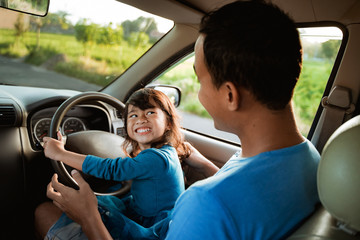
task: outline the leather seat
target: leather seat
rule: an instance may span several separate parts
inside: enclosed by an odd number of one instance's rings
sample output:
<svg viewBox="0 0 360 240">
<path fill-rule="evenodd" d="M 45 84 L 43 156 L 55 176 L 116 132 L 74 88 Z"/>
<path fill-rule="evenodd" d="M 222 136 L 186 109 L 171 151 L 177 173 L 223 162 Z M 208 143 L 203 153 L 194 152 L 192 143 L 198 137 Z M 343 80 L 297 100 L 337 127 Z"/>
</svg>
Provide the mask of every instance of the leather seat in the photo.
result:
<svg viewBox="0 0 360 240">
<path fill-rule="evenodd" d="M 360 116 L 357 116 L 344 123 L 334 132 L 325 145 L 321 155 L 318 172 L 318 190 L 321 204 L 318 208 L 288 239 L 297 239 L 318 240 L 322 239 L 341 240 L 349 240 L 360 239 L 360 142 Z"/>
</svg>

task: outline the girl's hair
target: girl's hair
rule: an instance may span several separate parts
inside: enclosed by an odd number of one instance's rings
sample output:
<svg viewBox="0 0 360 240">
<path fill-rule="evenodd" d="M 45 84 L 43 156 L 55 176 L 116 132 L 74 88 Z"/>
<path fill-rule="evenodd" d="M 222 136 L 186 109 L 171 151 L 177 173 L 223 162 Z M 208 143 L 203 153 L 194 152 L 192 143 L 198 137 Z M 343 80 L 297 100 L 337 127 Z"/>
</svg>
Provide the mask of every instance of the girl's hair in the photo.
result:
<svg viewBox="0 0 360 240">
<path fill-rule="evenodd" d="M 125 140 L 123 144 L 123 150 L 127 156 L 131 157 L 135 157 L 141 151 L 137 142 L 130 138 L 127 132 L 127 127 L 128 109 L 130 104 L 144 110 L 151 108 L 158 107 L 165 113 L 169 130 L 166 130 L 163 136 L 159 141 L 152 143 L 151 147 L 155 148 L 159 148 L 167 144 L 173 146 L 176 150 L 178 154 L 180 162 L 185 158 L 187 158 L 190 154 L 190 150 L 184 143 L 184 139 L 183 135 L 180 130 L 180 126 L 179 117 L 175 109 L 174 105 L 166 95 L 160 91 L 149 88 L 143 88 L 133 93 L 125 104 L 125 108 L 123 114 L 123 118 L 125 127 L 126 135 Z M 152 105 L 150 102 L 151 100 L 156 103 L 157 106 Z M 129 148 L 130 146 L 131 152 L 129 153 Z"/>
</svg>

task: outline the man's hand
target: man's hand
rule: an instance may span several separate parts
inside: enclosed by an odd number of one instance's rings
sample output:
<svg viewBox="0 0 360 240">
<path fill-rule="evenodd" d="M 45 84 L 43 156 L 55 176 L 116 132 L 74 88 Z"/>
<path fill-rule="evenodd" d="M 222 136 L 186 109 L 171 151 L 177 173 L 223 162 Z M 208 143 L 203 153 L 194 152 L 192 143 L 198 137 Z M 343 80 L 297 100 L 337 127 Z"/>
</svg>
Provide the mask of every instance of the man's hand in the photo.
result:
<svg viewBox="0 0 360 240">
<path fill-rule="evenodd" d="M 97 208 L 97 201 L 96 197 L 87 182 L 84 180 L 79 172 L 73 169 L 72 175 L 75 180 L 79 186 L 79 190 L 76 190 L 70 187 L 65 186 L 59 182 L 57 174 L 54 174 L 52 181 L 48 184 L 47 191 L 47 196 L 54 201 L 52 202 L 69 216 L 73 220 L 81 224 L 88 219 L 95 218 L 99 215 Z"/>
<path fill-rule="evenodd" d="M 79 186 L 79 190 L 68 187 L 58 182 L 58 177 L 55 173 L 51 181 L 48 185 L 47 190 L 47 196 L 52 199 L 54 204 L 64 212 L 66 213 L 69 218 L 81 225 L 83 231 L 89 239 L 112 239 L 112 238 L 102 221 L 98 208 L 98 203 L 95 195 L 88 184 L 77 170 L 73 170 L 71 173 L 73 177 Z"/>
</svg>

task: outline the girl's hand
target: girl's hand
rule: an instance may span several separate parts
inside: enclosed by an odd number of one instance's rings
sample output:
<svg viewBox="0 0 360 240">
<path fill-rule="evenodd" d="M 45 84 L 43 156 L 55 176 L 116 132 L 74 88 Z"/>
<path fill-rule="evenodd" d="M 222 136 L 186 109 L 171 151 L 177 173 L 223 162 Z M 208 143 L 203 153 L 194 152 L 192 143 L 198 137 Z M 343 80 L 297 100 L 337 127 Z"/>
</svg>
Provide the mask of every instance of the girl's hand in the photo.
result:
<svg viewBox="0 0 360 240">
<path fill-rule="evenodd" d="M 43 139 L 44 143 L 43 147 L 45 156 L 51 159 L 59 161 L 61 160 L 61 155 L 65 150 L 64 146 L 66 141 L 64 137 L 61 134 L 59 130 L 57 133 L 57 136 L 58 140 L 48 137 L 44 137 Z"/>
</svg>

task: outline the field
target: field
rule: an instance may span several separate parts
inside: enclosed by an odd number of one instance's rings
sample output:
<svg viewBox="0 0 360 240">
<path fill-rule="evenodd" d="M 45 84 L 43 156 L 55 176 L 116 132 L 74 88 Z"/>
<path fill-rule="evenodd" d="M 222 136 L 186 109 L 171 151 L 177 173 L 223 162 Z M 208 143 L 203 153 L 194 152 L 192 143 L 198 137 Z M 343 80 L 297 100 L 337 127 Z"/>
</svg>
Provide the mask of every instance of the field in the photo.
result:
<svg viewBox="0 0 360 240">
<path fill-rule="evenodd" d="M 0 32 L 0 54 L 12 57 L 23 58 L 25 62 L 39 66 L 45 63 L 49 63 L 54 56 L 62 56 L 61 61 L 56 62 L 51 66 L 53 70 L 101 86 L 105 86 L 111 82 L 115 77 L 119 75 L 146 50 L 151 46 L 140 48 L 131 47 L 125 40 L 121 45 L 99 45 L 95 44 L 88 46 L 88 52 L 86 55 L 84 45 L 77 41 L 75 36 L 41 33 L 40 43 L 37 46 L 37 40 L 36 33 L 32 32 L 28 32 L 20 39 L 16 39 L 12 30 L 6 30 L 2 29 Z M 297 120 L 303 134 L 306 135 L 310 127 L 316 112 L 332 67 L 332 62 L 324 60 L 305 59 L 303 65 L 301 76 L 294 93 L 294 103 Z M 176 85 L 182 88 L 183 96 L 187 96 L 183 100 L 180 108 L 184 111 L 190 112 L 205 117 L 209 117 L 208 113 L 204 109 L 197 99 L 197 93 L 199 88 L 199 84 L 194 73 L 192 68 L 193 58 L 189 59 L 176 66 L 171 70 L 163 74 L 157 81 L 161 83 Z"/>
<path fill-rule="evenodd" d="M 35 32 L 26 32 L 24 36 L 20 39 L 15 39 L 14 30 L 0 29 L 0 54 L 3 55 L 18 58 L 24 57 L 25 62 L 39 66 L 43 64 L 53 57 L 61 54 L 65 60 L 56 64 L 53 70 L 101 86 L 106 86 L 113 78 L 108 76 L 118 76 L 146 51 L 150 46 L 139 48 L 131 47 L 125 40 L 121 46 L 117 45 L 99 45 L 95 44 L 88 46 L 89 50 L 89 55 L 84 54 L 85 50 L 84 45 L 77 41 L 75 36 L 46 33 L 41 33 L 40 42 L 38 48 L 36 43 L 37 39 Z"/>
<path fill-rule="evenodd" d="M 326 61 L 304 60 L 302 72 L 294 93 L 293 101 L 295 108 L 295 113 L 297 117 L 298 124 L 303 134 L 308 133 L 312 123 L 314 117 L 318 108 L 325 88 L 333 66 L 333 62 Z"/>
</svg>

